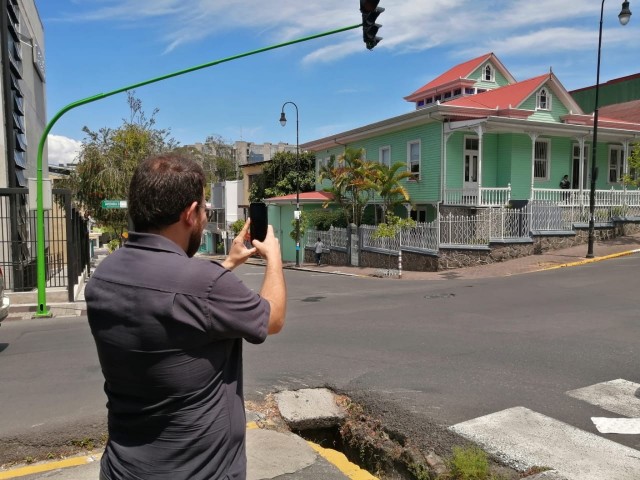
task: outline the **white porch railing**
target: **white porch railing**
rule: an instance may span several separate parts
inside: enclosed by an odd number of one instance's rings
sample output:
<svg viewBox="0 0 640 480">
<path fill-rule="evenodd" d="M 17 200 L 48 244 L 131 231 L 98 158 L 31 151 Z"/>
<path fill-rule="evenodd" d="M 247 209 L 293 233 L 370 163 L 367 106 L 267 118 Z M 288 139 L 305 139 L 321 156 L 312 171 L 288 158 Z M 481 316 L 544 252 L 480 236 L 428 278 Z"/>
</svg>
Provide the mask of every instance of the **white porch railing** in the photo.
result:
<svg viewBox="0 0 640 480">
<path fill-rule="evenodd" d="M 587 189 L 580 190 L 574 189 L 549 189 L 533 188 L 532 200 L 546 202 L 560 206 L 584 206 L 590 204 L 589 196 L 591 192 Z M 640 190 L 612 190 L 596 190 L 595 202 L 596 206 L 610 207 L 621 206 L 640 206 Z"/>
<path fill-rule="evenodd" d="M 484 187 L 472 189 L 463 188 L 459 189 L 446 189 L 444 195 L 444 203 L 447 205 L 471 206 L 497 207 L 507 205 L 511 198 L 511 187 L 510 184 L 506 187 Z"/>
</svg>

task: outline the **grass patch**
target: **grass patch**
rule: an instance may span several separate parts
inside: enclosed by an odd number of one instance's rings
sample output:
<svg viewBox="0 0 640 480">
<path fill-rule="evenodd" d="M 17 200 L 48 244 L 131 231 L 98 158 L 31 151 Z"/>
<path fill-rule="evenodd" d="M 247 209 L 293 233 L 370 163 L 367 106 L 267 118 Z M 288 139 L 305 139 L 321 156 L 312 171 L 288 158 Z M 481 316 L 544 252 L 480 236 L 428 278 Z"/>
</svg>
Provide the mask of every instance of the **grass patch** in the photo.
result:
<svg viewBox="0 0 640 480">
<path fill-rule="evenodd" d="M 505 477 L 491 473 L 489 461 L 487 454 L 477 446 L 465 447 L 454 446 L 452 456 L 448 462 L 450 473 L 440 479 L 445 480 L 501 480 Z"/>
</svg>

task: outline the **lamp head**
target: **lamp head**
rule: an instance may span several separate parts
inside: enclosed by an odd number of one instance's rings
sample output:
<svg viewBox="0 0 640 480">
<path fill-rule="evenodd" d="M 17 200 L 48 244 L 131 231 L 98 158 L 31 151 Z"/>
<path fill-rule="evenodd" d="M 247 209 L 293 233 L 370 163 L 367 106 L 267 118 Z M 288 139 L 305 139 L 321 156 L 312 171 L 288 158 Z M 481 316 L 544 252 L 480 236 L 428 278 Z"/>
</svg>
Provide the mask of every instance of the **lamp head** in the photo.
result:
<svg viewBox="0 0 640 480">
<path fill-rule="evenodd" d="M 284 127 L 285 126 L 287 121 L 286 118 L 284 111 L 281 112 L 280 120 L 279 120 L 281 125 Z"/>
<path fill-rule="evenodd" d="M 627 24 L 629 22 L 631 14 L 632 14 L 629 8 L 629 1 L 625 1 L 622 3 L 622 7 L 621 11 L 618 16 L 620 22 L 623 26 Z"/>
</svg>

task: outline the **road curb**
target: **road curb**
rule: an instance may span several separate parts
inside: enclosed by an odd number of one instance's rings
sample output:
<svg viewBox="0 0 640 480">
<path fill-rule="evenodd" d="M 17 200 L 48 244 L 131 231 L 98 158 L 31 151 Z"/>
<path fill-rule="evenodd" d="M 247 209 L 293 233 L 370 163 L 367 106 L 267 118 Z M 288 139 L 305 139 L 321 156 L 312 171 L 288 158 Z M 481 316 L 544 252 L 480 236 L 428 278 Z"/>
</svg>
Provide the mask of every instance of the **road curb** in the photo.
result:
<svg viewBox="0 0 640 480">
<path fill-rule="evenodd" d="M 632 250 L 616 253 L 594 258 L 590 259 L 586 259 L 579 261 L 566 263 L 540 269 L 534 271 L 544 271 L 558 269 L 568 267 L 580 266 L 601 261 L 631 255 L 636 253 L 640 253 L 640 248 Z"/>
</svg>

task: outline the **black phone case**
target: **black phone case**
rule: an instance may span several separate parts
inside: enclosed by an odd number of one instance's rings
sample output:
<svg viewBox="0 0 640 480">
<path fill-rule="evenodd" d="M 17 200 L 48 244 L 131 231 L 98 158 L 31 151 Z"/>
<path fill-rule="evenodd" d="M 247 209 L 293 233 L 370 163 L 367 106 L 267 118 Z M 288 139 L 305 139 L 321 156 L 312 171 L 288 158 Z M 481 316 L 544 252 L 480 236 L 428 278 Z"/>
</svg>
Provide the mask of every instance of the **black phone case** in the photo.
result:
<svg viewBox="0 0 640 480">
<path fill-rule="evenodd" d="M 252 240 L 255 239 L 261 242 L 266 238 L 268 221 L 267 210 L 266 204 L 262 203 L 250 203 L 249 216 L 251 221 L 250 226 L 250 235 Z"/>
</svg>

